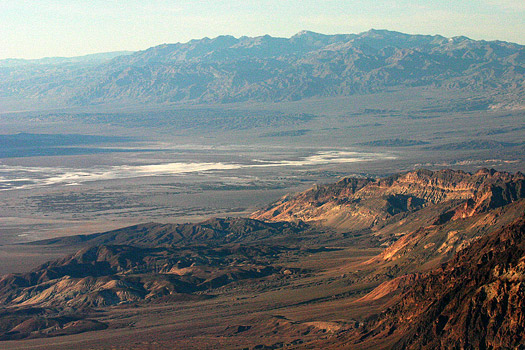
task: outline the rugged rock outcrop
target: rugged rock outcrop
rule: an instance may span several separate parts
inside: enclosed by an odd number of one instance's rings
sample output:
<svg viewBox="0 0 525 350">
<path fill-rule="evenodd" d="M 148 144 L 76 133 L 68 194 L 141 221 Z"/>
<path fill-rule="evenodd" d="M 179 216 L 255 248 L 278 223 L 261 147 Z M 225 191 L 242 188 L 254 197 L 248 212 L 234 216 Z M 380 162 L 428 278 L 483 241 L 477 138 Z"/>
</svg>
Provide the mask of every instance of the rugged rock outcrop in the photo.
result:
<svg viewBox="0 0 525 350">
<path fill-rule="evenodd" d="M 261 291 L 269 293 L 257 301 L 283 311 L 290 306 L 279 298 L 294 302 L 292 315 L 305 313 L 302 307 L 312 305 L 312 310 L 329 310 L 338 319 L 315 315 L 296 322 L 279 315 L 257 315 L 265 322 L 242 323 L 227 326 L 219 336 L 246 337 L 260 341 L 261 334 L 268 334 L 273 339 L 270 348 L 282 347 L 281 334 L 290 346 L 303 344 L 312 348 L 413 349 L 459 348 L 468 349 L 516 348 L 525 344 L 525 210 L 524 175 L 483 169 L 473 174 L 449 170 L 434 171 L 420 170 L 378 179 L 346 178 L 335 184 L 318 186 L 294 196 L 288 196 L 247 218 L 210 219 L 200 223 L 175 225 L 143 224 L 109 232 L 60 238 L 38 242 L 43 245 L 79 247 L 77 252 L 67 257 L 46 263 L 28 273 L 7 275 L 0 278 L 0 340 L 56 336 L 112 327 L 116 324 L 96 316 L 92 309 L 114 309 L 121 306 L 141 307 L 162 302 L 200 302 L 217 295 L 224 301 L 234 300 L 238 307 L 251 306 L 249 298 Z M 358 316 L 342 314 L 346 307 L 360 312 Z"/>
<path fill-rule="evenodd" d="M 279 220 L 306 222 L 337 229 L 345 234 L 373 237 L 386 249 L 366 263 L 362 267 L 371 271 L 369 278 L 383 278 L 374 276 L 384 276 L 390 278 L 404 274 L 424 271 L 448 260 L 456 253 L 478 239 L 512 222 L 525 211 L 525 176 L 519 172 L 515 174 L 482 169 L 473 174 L 460 171 L 446 170 L 434 171 L 420 170 L 376 180 L 346 178 L 335 184 L 318 186 L 294 196 L 287 196 L 266 208 L 252 214 L 252 218 L 271 222 Z"/>
<path fill-rule="evenodd" d="M 388 346 L 377 346 L 376 348 L 411 349 L 515 349 L 525 347 L 525 217 L 523 213 L 521 218 L 512 224 L 481 239 L 459 253 L 447 263 L 425 275 L 399 296 L 396 303 L 377 318 L 369 320 L 353 340 L 353 347 L 366 348 L 367 344 L 393 344 Z"/>
<path fill-rule="evenodd" d="M 457 252 L 465 248 L 478 239 L 510 223 L 525 212 L 525 199 L 520 199 L 509 204 L 498 208 L 471 215 L 465 218 L 461 217 L 444 222 L 438 221 L 409 232 L 403 235 L 389 246 L 380 254 L 366 263 L 372 265 L 386 263 L 401 270 L 416 266 L 422 269 L 432 267 L 426 264 L 433 265 L 447 261 Z"/>
<path fill-rule="evenodd" d="M 278 221 L 295 221 L 314 222 L 343 230 L 361 230 L 380 226 L 396 215 L 400 220 L 405 213 L 413 213 L 431 205 L 446 204 L 453 207 L 438 218 L 443 222 L 451 219 L 462 218 L 503 206 L 525 196 L 525 176 L 520 173 L 513 174 L 483 169 L 473 174 L 460 171 L 446 170 L 437 171 L 421 170 L 375 180 L 345 178 L 335 184 L 318 186 L 294 196 L 287 196 L 265 208 L 252 214 L 252 218 L 269 222 Z"/>
</svg>

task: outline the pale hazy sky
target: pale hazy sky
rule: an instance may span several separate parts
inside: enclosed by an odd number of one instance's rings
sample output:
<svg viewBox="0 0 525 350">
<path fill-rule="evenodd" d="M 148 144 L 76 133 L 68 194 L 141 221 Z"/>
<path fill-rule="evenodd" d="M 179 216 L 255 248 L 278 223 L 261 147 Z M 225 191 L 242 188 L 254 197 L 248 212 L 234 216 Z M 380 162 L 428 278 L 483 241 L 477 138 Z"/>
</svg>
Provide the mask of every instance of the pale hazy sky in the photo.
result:
<svg viewBox="0 0 525 350">
<path fill-rule="evenodd" d="M 74 56 L 92 53 L 125 50 L 139 50 L 164 43 L 185 42 L 192 39 L 217 36 L 222 34 L 256 36 L 267 34 L 274 36 L 288 37 L 303 29 L 329 34 L 342 33 L 359 33 L 373 28 L 394 30 L 414 34 L 440 34 L 448 37 L 462 35 L 477 39 L 510 41 L 525 44 L 525 0 L 346 0 L 269 0 L 265 1 L 241 0 L 207 1 L 189 0 L 0 0 L 0 58 L 36 58 L 54 56 Z"/>
</svg>

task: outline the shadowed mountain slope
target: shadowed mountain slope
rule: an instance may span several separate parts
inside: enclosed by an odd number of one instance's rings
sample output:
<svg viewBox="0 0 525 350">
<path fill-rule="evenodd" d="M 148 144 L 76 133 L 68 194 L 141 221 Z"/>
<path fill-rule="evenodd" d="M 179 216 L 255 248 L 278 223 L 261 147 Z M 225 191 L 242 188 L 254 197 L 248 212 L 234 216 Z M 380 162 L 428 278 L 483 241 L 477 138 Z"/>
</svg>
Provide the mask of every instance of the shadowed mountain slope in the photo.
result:
<svg viewBox="0 0 525 350">
<path fill-rule="evenodd" d="M 46 263 L 29 273 L 18 275 L 7 275 L 0 279 L 0 304 L 27 307 L 71 307 L 80 308 L 112 305 L 167 297 L 174 300 L 189 298 L 195 292 L 203 291 L 248 278 L 262 278 L 280 271 L 269 264 L 285 248 L 275 247 L 244 247 L 212 248 L 201 246 L 186 248 L 143 248 L 119 245 L 104 245 L 96 247 L 85 248 L 65 258 Z"/>
<path fill-rule="evenodd" d="M 77 252 L 61 259 L 48 262 L 27 273 L 6 275 L 0 278 L 0 341 L 66 335 L 98 330 L 107 335 L 104 330 L 127 329 L 141 323 L 140 331 L 162 337 L 161 329 L 169 329 L 169 339 L 152 348 L 173 347 L 173 334 L 179 334 L 177 344 L 195 340 L 194 347 L 235 348 L 245 344 L 257 348 L 298 348 L 415 349 L 456 348 L 475 349 L 515 348 L 523 344 L 524 314 L 523 296 L 525 206 L 524 175 L 482 169 L 473 174 L 450 170 L 432 171 L 420 170 L 377 179 L 346 178 L 334 184 L 318 186 L 296 195 L 286 197 L 252 216 L 268 221 L 244 218 L 211 219 L 195 224 L 143 224 L 103 233 L 59 238 L 33 243 L 58 247 L 79 247 Z M 206 332 L 197 334 L 189 319 L 209 326 Z M 156 322 L 157 310 L 163 310 L 166 322 Z M 137 310 L 148 313 L 148 319 L 138 315 Z"/>
<path fill-rule="evenodd" d="M 425 271 L 449 260 L 456 253 L 478 239 L 512 222 L 525 211 L 525 176 L 520 173 L 514 174 L 483 169 L 474 174 L 449 170 L 434 171 L 422 170 L 396 175 L 378 180 L 346 178 L 335 184 L 318 186 L 293 196 L 286 196 L 266 208 L 252 214 L 252 218 L 269 221 L 303 221 L 325 227 L 335 228 L 345 236 L 368 237 L 369 242 L 376 242 L 386 248 L 381 253 L 363 264 L 362 268 L 368 272 L 367 280 L 388 279 L 404 274 Z"/>
<path fill-rule="evenodd" d="M 280 254 L 288 250 L 283 247 L 260 246 L 256 247 L 232 246 L 221 248 L 212 248 L 205 246 L 195 246 L 188 248 L 144 248 L 120 245 L 104 245 L 81 249 L 76 253 L 64 258 L 46 263 L 29 273 L 4 276 L 0 278 L 0 340 L 10 340 L 30 338 L 50 337 L 104 329 L 108 327 L 105 321 L 90 319 L 97 316 L 95 310 L 118 305 L 153 305 L 196 301 L 210 299 L 220 287 L 241 284 L 246 280 L 256 285 L 267 280 L 278 281 L 286 277 L 286 269 L 274 264 Z"/>
</svg>

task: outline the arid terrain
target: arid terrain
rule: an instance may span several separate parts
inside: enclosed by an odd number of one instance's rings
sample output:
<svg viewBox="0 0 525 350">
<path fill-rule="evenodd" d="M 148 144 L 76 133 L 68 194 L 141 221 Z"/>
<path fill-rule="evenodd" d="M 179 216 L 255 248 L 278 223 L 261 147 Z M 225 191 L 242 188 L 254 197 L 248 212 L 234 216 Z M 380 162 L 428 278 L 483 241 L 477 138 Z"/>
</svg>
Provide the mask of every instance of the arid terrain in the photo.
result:
<svg viewBox="0 0 525 350">
<path fill-rule="evenodd" d="M 524 46 L 508 42 L 371 30 L 358 34 L 327 35 L 303 31 L 289 38 L 220 36 L 152 47 L 143 51 L 106 53 L 79 57 L 26 60 L 0 60 L 0 349 L 19 349 L 521 349 L 525 348 L 524 281 L 525 159 Z"/>
<path fill-rule="evenodd" d="M 525 199 L 525 175 L 483 169 L 473 174 L 452 170 L 407 172 L 384 178 L 346 178 L 336 183 L 314 187 L 296 195 L 289 195 L 246 218 L 210 219 L 197 224 L 142 224 L 103 233 L 50 239 L 30 244 L 50 249 L 76 250 L 73 254 L 44 264 L 26 273 L 5 275 L 0 281 L 0 301 L 2 305 L 2 346 L 6 349 L 106 348 L 110 349 L 227 348 L 271 349 L 284 348 L 395 348 L 446 347 L 459 342 L 466 348 L 515 347 L 523 343 L 523 295 L 522 278 Z"/>
</svg>

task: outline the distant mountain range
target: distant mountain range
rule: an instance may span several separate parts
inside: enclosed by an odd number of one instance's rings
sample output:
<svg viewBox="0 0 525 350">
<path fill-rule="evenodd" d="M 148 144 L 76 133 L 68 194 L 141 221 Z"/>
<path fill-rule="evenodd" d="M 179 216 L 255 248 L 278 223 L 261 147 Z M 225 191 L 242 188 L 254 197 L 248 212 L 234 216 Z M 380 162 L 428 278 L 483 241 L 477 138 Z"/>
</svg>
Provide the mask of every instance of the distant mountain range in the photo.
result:
<svg viewBox="0 0 525 350">
<path fill-rule="evenodd" d="M 65 64 L 86 63 L 84 64 L 93 63 L 101 63 L 109 60 L 116 57 L 130 54 L 134 53 L 131 51 L 116 51 L 112 52 L 100 53 L 94 54 L 90 54 L 81 56 L 69 57 L 47 57 L 39 59 L 4 59 L 0 60 L 0 67 L 11 67 L 35 65 L 46 65 Z"/>
<path fill-rule="evenodd" d="M 219 103 L 253 101 L 291 101 L 314 97 L 332 96 L 379 92 L 398 87 L 433 87 L 481 92 L 510 93 L 522 93 L 525 80 L 525 46 L 499 41 L 478 41 L 463 37 L 446 38 L 442 36 L 412 35 L 383 30 L 372 30 L 359 34 L 326 35 L 303 31 L 289 38 L 220 36 L 212 39 L 206 38 L 185 43 L 165 44 L 134 53 L 114 53 L 85 56 L 81 59 L 47 59 L 32 61 L 0 60 L 0 98 L 48 101 L 56 104 L 81 105 L 131 101 L 146 103 L 185 102 L 206 103 Z"/>
</svg>

